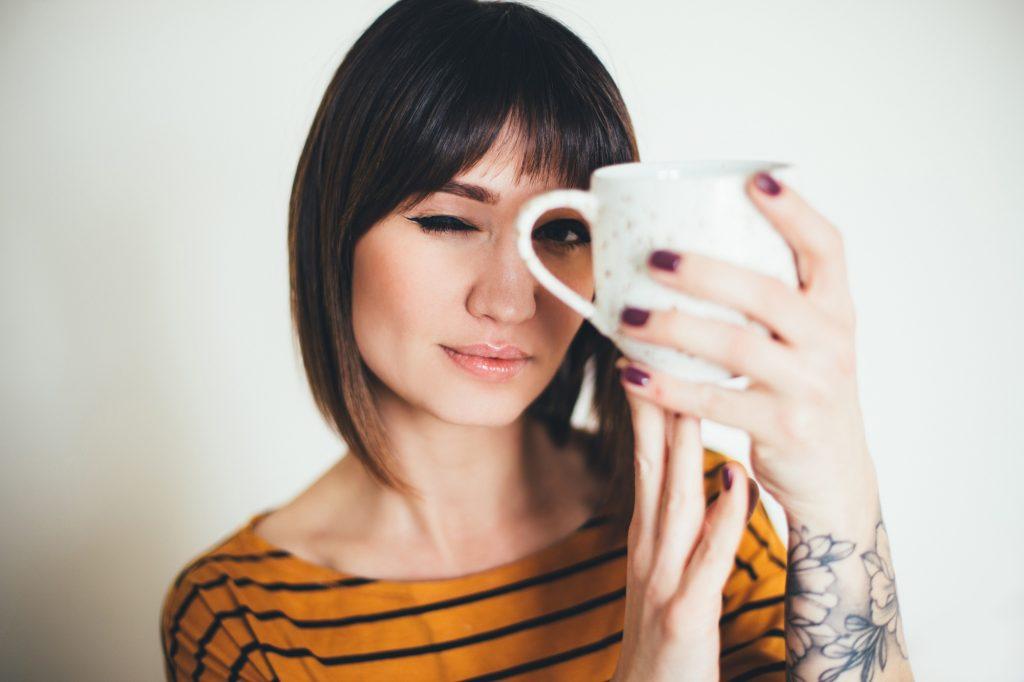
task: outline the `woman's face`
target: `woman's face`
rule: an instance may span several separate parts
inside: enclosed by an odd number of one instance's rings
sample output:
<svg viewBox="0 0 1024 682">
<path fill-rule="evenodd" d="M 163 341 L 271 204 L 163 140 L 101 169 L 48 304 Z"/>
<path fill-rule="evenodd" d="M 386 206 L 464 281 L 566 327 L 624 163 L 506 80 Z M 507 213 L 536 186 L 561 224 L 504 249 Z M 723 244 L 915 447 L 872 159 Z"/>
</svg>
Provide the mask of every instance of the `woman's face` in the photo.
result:
<svg viewBox="0 0 1024 682">
<path fill-rule="evenodd" d="M 384 386 L 377 386 L 381 399 L 428 412 L 446 422 L 473 425 L 506 425 L 515 421 L 552 379 L 583 319 L 544 288 L 534 278 L 517 252 L 514 220 L 524 200 L 558 186 L 526 175 L 514 185 L 516 148 L 497 144 L 477 165 L 453 181 L 484 188 L 494 195 L 493 204 L 448 192 L 437 192 L 409 209 L 396 211 L 374 225 L 355 245 L 353 290 L 353 323 L 356 343 L 368 368 Z M 534 247 L 542 262 L 567 285 L 590 301 L 594 293 L 588 227 L 570 210 L 546 213 L 534 226 Z M 488 364 L 446 351 L 475 344 L 512 345 L 528 356 L 518 367 L 498 367 L 498 375 L 483 376 L 464 367 L 468 364 Z M 455 218 L 469 228 L 454 223 L 458 231 L 430 232 L 428 227 L 452 223 L 436 216 Z"/>
</svg>

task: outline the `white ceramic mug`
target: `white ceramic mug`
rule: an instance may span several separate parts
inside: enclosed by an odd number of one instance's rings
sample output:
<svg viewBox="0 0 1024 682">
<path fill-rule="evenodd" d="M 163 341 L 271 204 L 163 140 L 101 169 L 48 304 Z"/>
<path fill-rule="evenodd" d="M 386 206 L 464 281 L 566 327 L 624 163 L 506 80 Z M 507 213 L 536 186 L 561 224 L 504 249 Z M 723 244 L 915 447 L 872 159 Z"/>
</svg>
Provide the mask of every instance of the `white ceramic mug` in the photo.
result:
<svg viewBox="0 0 1024 682">
<path fill-rule="evenodd" d="M 517 217 L 518 251 L 538 281 L 616 344 L 625 355 L 687 381 L 725 383 L 737 376 L 722 366 L 671 347 L 644 342 L 617 332 L 621 310 L 627 305 L 652 310 L 676 308 L 684 312 L 739 324 L 748 324 L 767 337 L 768 329 L 736 310 L 682 293 L 654 280 L 648 272 L 647 259 L 652 250 L 664 249 L 703 253 L 777 278 L 793 288 L 799 286 L 793 251 L 747 196 L 744 185 L 753 174 L 787 168 L 790 164 L 755 160 L 707 160 L 668 162 L 636 162 L 604 166 L 591 173 L 589 190 L 563 189 L 546 192 L 525 202 Z M 568 208 L 578 212 L 590 226 L 595 298 L 589 302 L 553 275 L 535 254 L 532 235 L 536 221 L 549 211 Z"/>
</svg>

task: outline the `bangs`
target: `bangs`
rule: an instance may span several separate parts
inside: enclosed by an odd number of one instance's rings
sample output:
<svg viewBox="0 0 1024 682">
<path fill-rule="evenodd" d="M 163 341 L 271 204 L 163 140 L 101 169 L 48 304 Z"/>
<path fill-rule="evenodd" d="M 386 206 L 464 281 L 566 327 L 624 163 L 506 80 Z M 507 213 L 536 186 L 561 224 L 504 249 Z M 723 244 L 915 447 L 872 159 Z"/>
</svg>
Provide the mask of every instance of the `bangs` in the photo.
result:
<svg viewBox="0 0 1024 682">
<path fill-rule="evenodd" d="M 509 141 L 522 155 L 516 161 L 516 183 L 525 175 L 552 181 L 560 187 L 587 188 L 591 171 L 601 166 L 635 160 L 637 154 L 626 114 L 610 77 L 592 52 L 568 28 L 546 16 L 539 22 L 532 9 L 503 3 L 472 3 L 473 11 L 445 12 L 447 4 L 464 8 L 470 3 L 441 3 L 439 16 L 406 28 L 405 36 L 396 36 L 396 63 L 385 71 L 384 79 L 396 78 L 400 81 L 377 90 L 388 94 L 389 104 L 378 109 L 393 112 L 388 143 L 377 148 L 383 157 L 391 150 L 403 158 L 380 158 L 378 168 L 403 169 L 390 179 L 392 205 L 411 206 L 476 164 L 495 143 Z"/>
</svg>

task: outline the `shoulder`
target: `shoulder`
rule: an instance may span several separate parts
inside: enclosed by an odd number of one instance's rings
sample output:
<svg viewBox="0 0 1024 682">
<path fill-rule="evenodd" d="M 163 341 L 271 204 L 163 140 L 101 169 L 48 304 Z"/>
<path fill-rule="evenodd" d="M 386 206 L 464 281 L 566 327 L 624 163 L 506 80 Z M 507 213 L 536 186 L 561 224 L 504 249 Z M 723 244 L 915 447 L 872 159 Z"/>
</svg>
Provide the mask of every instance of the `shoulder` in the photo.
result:
<svg viewBox="0 0 1024 682">
<path fill-rule="evenodd" d="M 245 527 L 233 531 L 217 543 L 195 555 L 178 569 L 163 595 L 159 623 L 167 679 L 175 680 L 180 677 L 199 678 L 203 669 L 227 672 L 233 668 L 242 674 L 243 679 L 263 679 L 258 668 L 254 668 L 234 637 L 226 636 L 225 624 L 232 619 L 240 619 L 247 608 L 237 587 L 245 582 L 259 563 L 274 559 L 272 553 L 255 546 L 248 541 Z"/>
</svg>

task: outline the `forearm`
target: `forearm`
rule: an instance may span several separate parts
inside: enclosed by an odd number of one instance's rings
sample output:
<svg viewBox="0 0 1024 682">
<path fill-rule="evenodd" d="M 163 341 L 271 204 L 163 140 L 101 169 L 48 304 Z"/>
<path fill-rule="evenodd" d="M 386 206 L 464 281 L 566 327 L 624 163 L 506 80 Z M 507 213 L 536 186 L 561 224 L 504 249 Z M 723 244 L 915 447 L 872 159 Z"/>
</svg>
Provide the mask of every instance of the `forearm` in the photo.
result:
<svg viewBox="0 0 1024 682">
<path fill-rule="evenodd" d="M 861 497 L 859 508 L 823 513 L 788 514 L 789 538 L 786 603 L 787 679 L 820 682 L 869 679 L 878 682 L 913 680 L 903 633 L 891 554 L 878 500 L 877 487 L 872 485 L 870 495 Z"/>
</svg>

